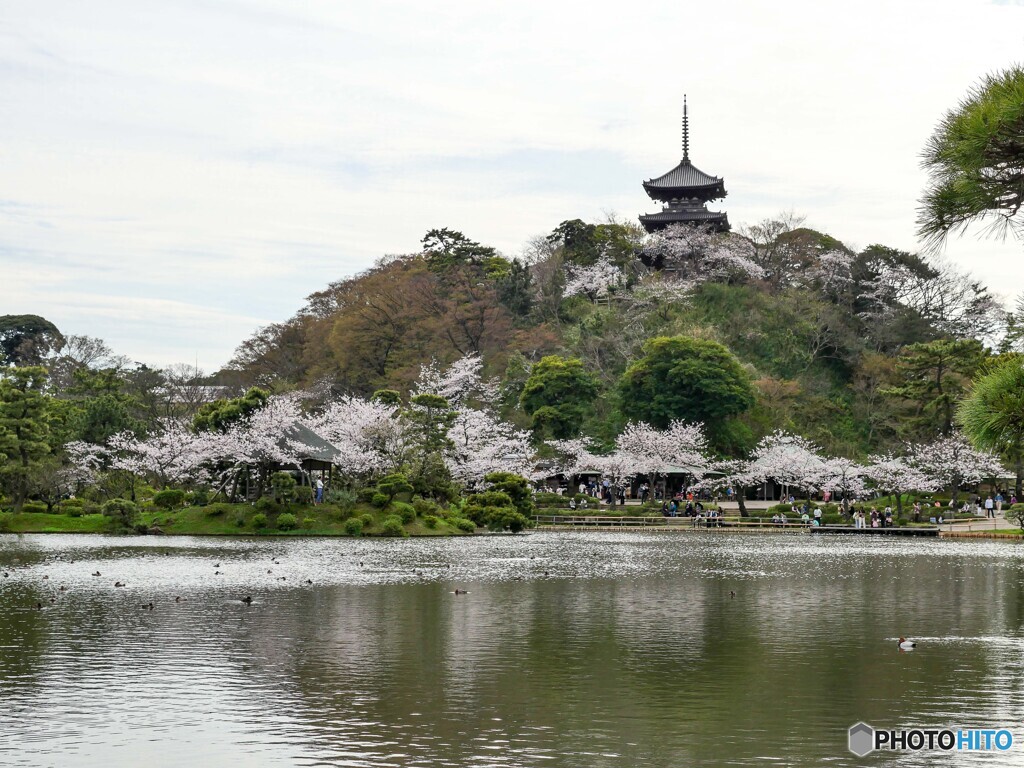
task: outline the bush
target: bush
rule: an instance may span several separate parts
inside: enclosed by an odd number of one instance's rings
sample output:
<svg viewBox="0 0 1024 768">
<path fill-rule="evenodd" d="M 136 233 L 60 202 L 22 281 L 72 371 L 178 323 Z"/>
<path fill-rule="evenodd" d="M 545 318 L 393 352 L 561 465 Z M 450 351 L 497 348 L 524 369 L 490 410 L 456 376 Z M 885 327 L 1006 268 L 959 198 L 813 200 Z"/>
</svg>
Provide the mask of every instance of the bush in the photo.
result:
<svg viewBox="0 0 1024 768">
<path fill-rule="evenodd" d="M 6 512 L 0 512 L 0 533 L 6 533 L 11 532 L 12 526 L 13 514 Z"/>
<path fill-rule="evenodd" d="M 179 489 L 165 489 L 156 493 L 153 498 L 153 502 L 156 506 L 166 510 L 183 506 L 185 498 L 185 492 Z"/>
<path fill-rule="evenodd" d="M 474 522 L 465 518 L 456 518 L 451 520 L 451 524 L 458 529 L 467 532 L 473 532 L 476 530 L 476 526 Z"/>
<path fill-rule="evenodd" d="M 251 522 L 252 522 L 252 526 L 256 529 L 261 529 L 266 528 L 268 521 L 267 515 L 261 512 L 253 515 Z"/>
<path fill-rule="evenodd" d="M 439 520 L 436 516 L 430 515 L 426 515 L 422 518 L 425 526 L 429 529 L 434 529 L 437 527 Z"/>
<path fill-rule="evenodd" d="M 221 515 L 232 509 L 231 505 L 221 502 L 210 504 L 204 508 L 206 517 L 213 517 Z"/>
<path fill-rule="evenodd" d="M 83 514 L 88 515 L 101 514 L 101 507 L 98 503 L 90 501 L 85 501 L 82 506 Z"/>
<path fill-rule="evenodd" d="M 82 508 L 86 502 L 82 499 L 76 497 L 63 500 L 59 503 L 62 508 L 68 508 L 75 507 Z"/>
<path fill-rule="evenodd" d="M 345 533 L 350 536 L 360 536 L 363 529 L 363 524 L 361 519 L 357 518 L 351 518 L 345 522 L 344 527 Z"/>
<path fill-rule="evenodd" d="M 493 531 L 498 531 L 509 530 L 515 534 L 532 525 L 531 520 L 514 509 L 506 507 L 496 507 L 491 509 L 486 517 L 486 524 L 489 529 Z"/>
<path fill-rule="evenodd" d="M 374 517 L 370 513 L 364 514 L 358 518 L 361 521 L 363 529 L 364 530 L 371 528 L 374 524 Z"/>
<path fill-rule="evenodd" d="M 293 475 L 288 472 L 275 472 L 271 477 L 271 484 L 274 500 L 279 502 L 286 503 L 293 498 L 297 483 Z"/>
<path fill-rule="evenodd" d="M 293 493 L 293 497 L 297 504 L 312 504 L 314 497 L 313 487 L 303 485 L 295 488 Z"/>
<path fill-rule="evenodd" d="M 359 490 L 357 496 L 357 500 L 366 503 L 370 503 L 374 495 L 378 492 L 376 488 L 371 486 L 367 486 Z"/>
<path fill-rule="evenodd" d="M 331 489 L 325 496 L 326 500 L 330 503 L 338 505 L 341 510 L 346 513 L 350 512 L 358 500 L 358 495 L 350 490 L 342 489 Z"/>
<path fill-rule="evenodd" d="M 118 498 L 109 500 L 103 504 L 101 510 L 104 515 L 111 518 L 114 523 L 126 528 L 133 528 L 138 521 L 138 515 L 139 513 L 137 505 L 132 501 Z"/>
<path fill-rule="evenodd" d="M 32 501 L 34 502 L 26 502 L 22 508 L 22 512 L 27 513 L 46 513 L 48 508 L 45 503 Z"/>
<path fill-rule="evenodd" d="M 277 520 L 277 528 L 284 531 L 294 530 L 297 526 L 297 522 L 295 516 L 290 513 L 282 513 Z"/>
<path fill-rule="evenodd" d="M 390 500 L 386 494 L 379 492 L 375 492 L 372 496 L 371 501 L 372 505 L 379 508 L 384 508 L 389 504 Z"/>
<path fill-rule="evenodd" d="M 412 499 L 412 505 L 416 514 L 422 517 L 429 515 L 436 515 L 440 510 L 439 506 L 436 502 L 420 497 Z"/>
<path fill-rule="evenodd" d="M 279 504 L 269 497 L 262 497 L 255 502 L 254 506 L 257 511 L 265 514 L 263 515 L 278 513 L 281 508 Z"/>
<path fill-rule="evenodd" d="M 240 528 L 245 526 L 246 522 L 246 515 L 242 512 L 238 512 L 235 516 L 234 521 L 236 526 Z"/>
<path fill-rule="evenodd" d="M 410 523 L 416 518 L 416 510 L 412 504 L 401 502 L 394 502 L 392 505 L 392 509 L 397 516 L 401 518 L 404 525 Z"/>
<path fill-rule="evenodd" d="M 381 528 L 381 535 L 389 537 L 403 537 L 409 535 L 403 525 L 401 518 L 395 515 L 390 515 L 384 519 Z"/>
<path fill-rule="evenodd" d="M 302 527 L 307 530 L 312 529 L 317 527 L 318 523 L 317 519 L 312 517 L 305 517 L 302 521 Z"/>
<path fill-rule="evenodd" d="M 63 505 L 63 512 L 70 517 L 75 518 L 81 517 L 84 512 L 84 507 L 81 505 Z"/>
<path fill-rule="evenodd" d="M 209 491 L 205 488 L 197 488 L 189 495 L 190 497 L 189 501 L 193 505 L 203 507 L 209 503 L 210 497 Z"/>
</svg>

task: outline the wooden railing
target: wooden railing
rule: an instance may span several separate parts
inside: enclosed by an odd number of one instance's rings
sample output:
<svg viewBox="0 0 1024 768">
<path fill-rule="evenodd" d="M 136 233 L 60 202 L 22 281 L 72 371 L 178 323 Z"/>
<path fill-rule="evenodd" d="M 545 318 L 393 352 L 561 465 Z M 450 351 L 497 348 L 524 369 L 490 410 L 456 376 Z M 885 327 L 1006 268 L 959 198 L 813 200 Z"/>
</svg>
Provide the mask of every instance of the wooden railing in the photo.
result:
<svg viewBox="0 0 1024 768">
<path fill-rule="evenodd" d="M 539 525 L 574 527 L 611 528 L 707 528 L 711 529 L 724 528 L 780 528 L 803 529 L 810 527 L 809 523 L 798 520 L 782 523 L 736 516 L 720 517 L 708 517 L 620 516 L 578 515 L 546 515 L 540 514 L 533 517 L 534 521 Z"/>
</svg>

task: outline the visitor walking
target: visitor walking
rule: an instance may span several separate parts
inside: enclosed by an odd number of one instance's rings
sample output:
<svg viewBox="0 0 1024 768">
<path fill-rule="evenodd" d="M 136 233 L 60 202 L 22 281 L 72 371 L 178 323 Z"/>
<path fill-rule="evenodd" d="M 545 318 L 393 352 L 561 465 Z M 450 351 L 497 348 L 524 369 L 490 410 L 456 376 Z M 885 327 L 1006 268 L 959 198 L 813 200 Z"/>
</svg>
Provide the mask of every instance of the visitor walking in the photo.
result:
<svg viewBox="0 0 1024 768">
<path fill-rule="evenodd" d="M 985 508 L 986 512 L 986 518 L 991 519 L 995 519 L 994 506 L 994 500 L 991 494 L 989 494 L 984 503 Z"/>
<path fill-rule="evenodd" d="M 315 503 L 319 505 L 323 502 L 324 485 L 322 477 L 317 479 L 316 488 Z"/>
</svg>

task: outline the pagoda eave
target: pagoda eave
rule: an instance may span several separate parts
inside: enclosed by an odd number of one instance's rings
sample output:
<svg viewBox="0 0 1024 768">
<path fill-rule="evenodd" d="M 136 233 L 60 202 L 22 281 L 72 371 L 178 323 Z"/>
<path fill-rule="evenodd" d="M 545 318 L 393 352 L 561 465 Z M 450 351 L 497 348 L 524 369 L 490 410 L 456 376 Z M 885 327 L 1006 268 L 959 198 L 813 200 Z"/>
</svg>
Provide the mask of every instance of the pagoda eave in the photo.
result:
<svg viewBox="0 0 1024 768">
<path fill-rule="evenodd" d="M 673 224 L 683 224 L 691 226 L 708 226 L 715 232 L 727 232 L 731 229 L 726 212 L 705 211 L 699 212 L 691 212 L 663 211 L 657 213 L 640 215 L 639 220 L 648 233 L 654 232 L 665 228 Z"/>
<path fill-rule="evenodd" d="M 697 199 L 706 202 L 724 198 L 728 195 L 723 183 L 698 187 L 669 187 L 652 185 L 648 182 L 644 182 L 643 187 L 648 196 L 655 200 L 662 202 L 668 202 L 675 200 Z"/>
</svg>

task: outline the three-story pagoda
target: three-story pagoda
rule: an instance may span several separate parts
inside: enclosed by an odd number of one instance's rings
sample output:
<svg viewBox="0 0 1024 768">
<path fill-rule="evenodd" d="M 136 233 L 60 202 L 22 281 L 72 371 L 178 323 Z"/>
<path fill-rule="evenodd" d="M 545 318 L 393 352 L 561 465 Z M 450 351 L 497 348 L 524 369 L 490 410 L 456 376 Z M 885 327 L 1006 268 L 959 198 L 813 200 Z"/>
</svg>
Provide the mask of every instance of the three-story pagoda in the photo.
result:
<svg viewBox="0 0 1024 768">
<path fill-rule="evenodd" d="M 725 197 L 727 193 L 722 178 L 709 175 L 695 167 L 689 159 L 688 113 L 684 96 L 683 125 L 683 159 L 676 167 L 659 177 L 643 182 L 644 189 L 653 200 L 663 203 L 663 211 L 656 213 L 640 215 L 639 220 L 648 232 L 659 230 L 671 224 L 704 225 L 719 233 L 730 230 L 727 213 L 707 210 L 707 203 Z"/>
</svg>

